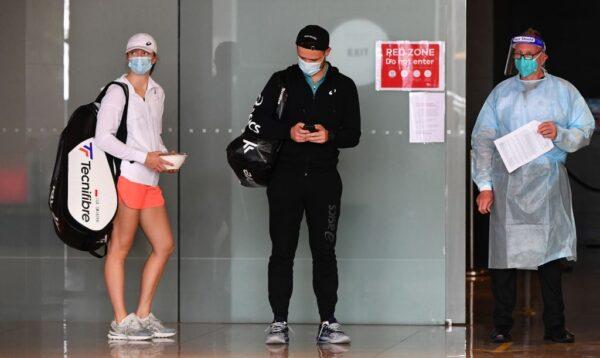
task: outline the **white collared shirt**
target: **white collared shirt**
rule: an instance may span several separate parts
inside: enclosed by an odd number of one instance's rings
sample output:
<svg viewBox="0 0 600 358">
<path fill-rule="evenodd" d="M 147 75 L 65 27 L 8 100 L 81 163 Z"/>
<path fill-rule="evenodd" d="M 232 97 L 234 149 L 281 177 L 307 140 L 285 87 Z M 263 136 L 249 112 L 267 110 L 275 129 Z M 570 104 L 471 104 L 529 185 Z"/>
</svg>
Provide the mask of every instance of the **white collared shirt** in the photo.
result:
<svg viewBox="0 0 600 358">
<path fill-rule="evenodd" d="M 123 76 L 115 80 L 126 84 L 129 89 L 129 103 L 127 117 L 127 139 L 126 143 L 119 141 L 116 136 L 125 104 L 125 97 L 122 89 L 111 85 L 102 101 L 97 117 L 97 122 L 95 136 L 96 145 L 102 150 L 122 160 L 121 165 L 121 175 L 133 182 L 154 186 L 158 185 L 159 173 L 152 170 L 144 165 L 148 152 L 159 151 L 163 152 L 167 151 L 160 136 L 162 132 L 162 116 L 164 109 L 164 101 L 165 97 L 163 89 L 150 77 L 144 99 L 139 96 L 130 82 Z"/>
</svg>

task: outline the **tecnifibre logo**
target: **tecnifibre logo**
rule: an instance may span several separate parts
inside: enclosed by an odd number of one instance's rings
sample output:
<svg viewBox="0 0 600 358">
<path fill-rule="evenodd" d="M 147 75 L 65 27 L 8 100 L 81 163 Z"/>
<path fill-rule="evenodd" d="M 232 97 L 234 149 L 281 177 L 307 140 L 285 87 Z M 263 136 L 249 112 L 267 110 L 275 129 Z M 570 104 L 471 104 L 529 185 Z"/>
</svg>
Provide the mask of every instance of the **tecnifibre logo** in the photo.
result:
<svg viewBox="0 0 600 358">
<path fill-rule="evenodd" d="M 118 202 L 114 180 L 106 154 L 96 145 L 93 136 L 80 142 L 71 149 L 68 156 L 68 174 L 67 199 L 68 211 L 73 218 L 87 229 L 96 231 L 104 229 L 112 221 Z"/>
<path fill-rule="evenodd" d="M 82 219 L 83 221 L 88 222 L 90 221 L 90 210 L 92 203 L 92 193 L 90 189 L 90 179 L 89 175 L 91 170 L 91 165 L 93 158 L 93 144 L 91 141 L 88 145 L 84 145 L 78 149 L 81 151 L 90 159 L 87 163 L 81 161 L 81 197 Z M 96 195 L 97 197 L 97 190 Z"/>
<path fill-rule="evenodd" d="M 253 150 L 257 148 L 258 144 L 244 139 L 244 144 L 243 148 L 244 150 L 244 154 L 245 154 L 249 151 Z"/>
<path fill-rule="evenodd" d="M 93 160 L 93 144 L 91 141 L 88 145 L 84 145 L 78 149 L 86 155 L 90 160 Z"/>
</svg>

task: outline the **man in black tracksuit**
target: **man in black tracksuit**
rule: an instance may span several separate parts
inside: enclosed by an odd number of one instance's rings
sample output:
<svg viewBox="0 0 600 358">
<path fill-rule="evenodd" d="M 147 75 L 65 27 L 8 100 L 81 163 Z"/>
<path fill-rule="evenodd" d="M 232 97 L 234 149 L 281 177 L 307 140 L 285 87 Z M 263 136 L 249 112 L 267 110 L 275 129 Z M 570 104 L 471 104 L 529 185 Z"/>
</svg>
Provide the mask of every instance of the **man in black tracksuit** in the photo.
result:
<svg viewBox="0 0 600 358">
<path fill-rule="evenodd" d="M 313 285 L 321 319 L 317 341 L 323 343 L 349 343 L 349 337 L 343 333 L 334 315 L 337 300 L 338 276 L 335 248 L 342 189 L 342 182 L 337 169 L 339 149 L 357 146 L 361 134 L 358 93 L 354 82 L 325 60 L 329 52 L 329 36 L 326 30 L 316 25 L 309 25 L 301 30 L 297 39 L 298 64 L 276 73 L 270 79 L 256 102 L 247 127 L 264 138 L 283 140 L 273 175 L 267 189 L 272 250 L 268 270 L 268 280 L 269 299 L 274 315 L 274 320 L 268 330 L 266 343 L 288 343 L 287 317 L 293 284 L 293 262 L 299 238 L 300 223 L 305 212 L 309 231 L 309 241 L 313 259 Z M 288 95 L 281 121 L 274 115 L 282 87 L 286 88 Z"/>
</svg>

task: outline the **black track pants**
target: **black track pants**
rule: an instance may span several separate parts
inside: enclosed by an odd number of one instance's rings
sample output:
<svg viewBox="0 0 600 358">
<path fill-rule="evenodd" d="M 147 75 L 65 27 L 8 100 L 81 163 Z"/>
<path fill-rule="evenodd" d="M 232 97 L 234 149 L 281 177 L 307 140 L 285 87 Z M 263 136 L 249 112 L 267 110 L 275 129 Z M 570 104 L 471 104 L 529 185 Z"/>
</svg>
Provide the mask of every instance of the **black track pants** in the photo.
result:
<svg viewBox="0 0 600 358">
<path fill-rule="evenodd" d="M 340 202 L 342 191 L 342 183 L 337 169 L 319 173 L 307 173 L 281 169 L 275 171 L 267 189 L 269 208 L 269 224 L 272 247 L 268 270 L 268 283 L 269 299 L 276 321 L 287 321 L 288 308 L 293 288 L 293 263 L 299 238 L 300 224 L 305 212 L 309 231 L 309 242 L 313 260 L 313 287 L 316 297 L 321 320 L 333 320 L 337 300 L 338 276 L 335 248 L 337 227 L 340 211 Z"/>
</svg>

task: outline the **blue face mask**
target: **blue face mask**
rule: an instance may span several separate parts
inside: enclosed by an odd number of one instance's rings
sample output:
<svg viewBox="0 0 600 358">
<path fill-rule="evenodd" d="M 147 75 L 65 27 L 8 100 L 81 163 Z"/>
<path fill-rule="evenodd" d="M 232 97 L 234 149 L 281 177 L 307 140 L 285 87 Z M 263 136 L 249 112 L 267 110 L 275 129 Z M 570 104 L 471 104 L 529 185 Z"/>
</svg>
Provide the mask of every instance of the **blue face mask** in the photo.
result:
<svg viewBox="0 0 600 358">
<path fill-rule="evenodd" d="M 321 68 L 322 62 L 307 62 L 303 60 L 300 58 L 298 58 L 298 64 L 303 73 L 304 73 L 309 76 L 312 76 L 319 72 Z"/>
<path fill-rule="evenodd" d="M 518 58 L 520 59 L 515 59 L 515 66 L 517 69 L 521 77 L 527 77 L 536 72 L 538 68 L 537 59 L 540 56 L 541 52 L 539 55 L 532 59 L 525 59 L 524 57 Z"/>
<path fill-rule="evenodd" d="M 134 73 L 138 75 L 143 75 L 147 73 L 152 67 L 152 62 L 150 57 L 131 57 L 128 62 L 128 66 L 132 71 Z"/>
</svg>

